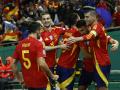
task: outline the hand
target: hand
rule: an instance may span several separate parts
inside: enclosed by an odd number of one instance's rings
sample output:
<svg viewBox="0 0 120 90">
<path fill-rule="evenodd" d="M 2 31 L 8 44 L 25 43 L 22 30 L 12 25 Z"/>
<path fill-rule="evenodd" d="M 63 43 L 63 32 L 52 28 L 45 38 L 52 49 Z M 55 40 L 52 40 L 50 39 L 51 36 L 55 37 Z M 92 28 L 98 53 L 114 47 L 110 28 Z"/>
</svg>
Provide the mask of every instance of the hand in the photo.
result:
<svg viewBox="0 0 120 90">
<path fill-rule="evenodd" d="M 60 44 L 60 48 L 63 49 L 68 49 L 70 47 L 66 44 L 62 44 L 61 46 Z"/>
<path fill-rule="evenodd" d="M 24 80 L 19 80 L 17 79 L 20 84 L 24 84 Z"/>
<path fill-rule="evenodd" d="M 117 41 L 116 43 L 112 44 L 112 46 L 111 51 L 115 51 L 118 50 L 119 44 Z"/>
<path fill-rule="evenodd" d="M 54 80 L 58 80 L 59 76 L 57 75 L 53 75 L 52 78 Z"/>
<path fill-rule="evenodd" d="M 71 37 L 69 38 L 68 39 L 67 44 L 69 45 L 74 43 L 80 40 L 77 39 L 77 37 Z"/>
<path fill-rule="evenodd" d="M 27 87 L 26 86 L 24 82 L 25 81 L 21 82 L 20 83 L 22 87 L 23 88 Z"/>
<path fill-rule="evenodd" d="M 22 73 L 21 72 L 17 72 L 15 75 L 17 79 L 21 84 L 22 82 L 23 84 L 24 80 L 22 76 Z"/>
</svg>

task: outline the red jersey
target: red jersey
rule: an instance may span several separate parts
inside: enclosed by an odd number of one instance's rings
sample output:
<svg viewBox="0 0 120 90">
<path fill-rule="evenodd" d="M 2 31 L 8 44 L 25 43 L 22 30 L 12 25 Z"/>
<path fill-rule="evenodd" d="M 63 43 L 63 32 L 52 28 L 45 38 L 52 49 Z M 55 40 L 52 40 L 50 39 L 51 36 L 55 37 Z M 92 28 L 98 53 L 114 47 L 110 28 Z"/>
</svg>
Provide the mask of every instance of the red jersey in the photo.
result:
<svg viewBox="0 0 120 90">
<path fill-rule="evenodd" d="M 53 28 L 52 28 L 51 32 L 47 31 L 43 31 L 41 34 L 42 38 L 45 43 L 46 46 L 54 46 L 58 45 L 59 38 L 62 33 L 64 33 L 65 29 L 64 31 L 63 28 L 57 27 Z M 52 51 L 48 51 L 46 52 L 46 56 L 45 60 L 46 58 L 46 63 L 47 63 L 49 67 L 54 67 L 55 63 L 56 55 L 56 50 L 50 50 Z"/>
<path fill-rule="evenodd" d="M 65 68 L 74 68 L 75 65 L 79 55 L 79 51 L 80 51 L 78 43 L 73 43 L 75 44 L 70 45 L 70 48 L 66 50 L 62 50 L 62 53 L 58 61 L 58 65 Z M 72 36 L 79 37 L 80 35 L 79 31 L 77 29 L 73 28 L 69 29 L 71 30 L 66 31 L 64 35 L 63 36 L 63 42 L 66 43 L 67 39 Z"/>
<path fill-rule="evenodd" d="M 106 36 L 105 30 L 102 24 L 98 23 L 94 25 L 91 27 L 91 29 L 90 34 L 86 35 L 83 36 L 84 40 L 91 40 L 90 43 L 90 45 L 93 50 L 91 51 L 93 51 L 94 59 L 97 60 L 98 64 L 102 66 L 110 65 L 110 58 L 108 54 L 108 46 L 107 48 L 108 43 L 107 34 Z"/>
<path fill-rule="evenodd" d="M 83 56 L 83 69 L 89 72 L 91 72 L 95 69 L 94 68 L 93 58 L 87 58 Z M 80 47 L 84 48 L 86 51 L 87 52 L 91 54 L 91 50 L 90 45 L 89 46 L 90 41 L 83 41 L 85 42 L 80 42 Z"/>
<path fill-rule="evenodd" d="M 27 87 L 38 88 L 44 88 L 46 87 L 48 82 L 47 77 L 43 71 L 41 70 L 37 64 L 37 58 L 41 57 L 45 57 L 45 51 L 41 42 L 36 39 L 32 37 L 29 37 L 25 39 L 20 42 L 16 47 L 13 57 L 16 59 L 20 60 L 21 65 L 22 69 L 22 73 L 23 75 L 24 81 Z"/>
</svg>

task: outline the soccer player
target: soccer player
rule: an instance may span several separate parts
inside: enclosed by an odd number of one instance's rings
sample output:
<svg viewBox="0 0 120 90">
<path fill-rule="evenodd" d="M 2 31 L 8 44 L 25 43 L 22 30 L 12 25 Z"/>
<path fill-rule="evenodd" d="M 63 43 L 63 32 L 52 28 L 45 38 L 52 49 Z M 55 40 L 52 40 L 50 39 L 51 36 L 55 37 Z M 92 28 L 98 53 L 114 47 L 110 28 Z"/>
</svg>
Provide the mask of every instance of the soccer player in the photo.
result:
<svg viewBox="0 0 120 90">
<path fill-rule="evenodd" d="M 89 45 L 89 41 L 83 41 L 85 42 L 80 42 L 80 46 L 82 51 L 83 51 L 83 56 L 84 54 L 83 59 L 83 66 L 79 82 L 79 90 L 86 90 L 89 85 L 90 85 L 93 80 L 94 82 L 93 78 L 94 80 L 94 72 L 95 68 L 94 67 L 93 58 L 91 58 L 91 49 Z M 79 31 L 82 35 L 88 34 L 89 32 L 88 28 L 86 24 L 85 20 L 81 20 L 79 21 L 78 21 L 77 25 L 76 25 Z M 111 50 L 113 50 L 111 51 L 117 50 L 118 47 L 115 46 L 118 44 L 118 41 L 113 39 L 109 36 L 107 36 L 108 40 L 108 42 L 112 44 L 112 46 L 113 46 Z"/>
<path fill-rule="evenodd" d="M 43 32 L 41 32 L 41 36 L 45 44 L 45 49 L 47 50 L 45 60 L 46 58 L 46 62 L 52 71 L 53 71 L 54 67 L 56 63 L 56 49 L 58 48 L 62 48 L 62 45 L 59 45 L 58 47 L 58 42 L 61 34 L 65 32 L 64 28 L 53 26 L 55 27 L 52 27 L 53 23 L 51 17 L 49 13 L 44 13 L 43 15 L 42 13 L 42 17 L 41 20 L 44 26 Z"/>
<path fill-rule="evenodd" d="M 41 32 L 41 36 L 45 45 L 46 55 L 45 60 L 46 58 L 46 64 L 47 62 L 48 66 L 53 73 L 55 73 L 55 69 L 54 68 L 56 64 L 56 49 L 59 48 L 65 48 L 68 46 L 64 44 L 65 45 L 58 45 L 59 39 L 61 35 L 65 32 L 65 29 L 60 27 L 54 26 L 53 27 L 53 22 L 49 13 L 43 13 L 41 17 L 41 21 L 44 27 L 43 26 L 43 31 Z M 53 80 L 50 79 L 52 78 L 49 78 L 52 86 L 51 87 L 51 89 L 53 85 L 52 85 L 53 81 Z"/>
<path fill-rule="evenodd" d="M 81 50 L 83 54 L 83 65 L 80 77 L 79 82 L 79 90 L 86 90 L 89 85 L 90 85 L 93 80 L 93 75 L 94 65 L 91 54 L 91 49 L 89 45 L 89 41 L 82 41 L 84 42 L 79 42 L 79 45 Z M 78 29 L 82 36 L 83 35 L 88 34 L 89 33 L 85 20 L 81 20 L 79 21 L 78 21 L 76 25 Z"/>
<path fill-rule="evenodd" d="M 60 76 L 58 80 L 58 81 L 60 85 L 61 90 L 73 90 L 74 81 L 75 71 L 76 62 L 78 58 L 80 49 L 79 50 L 79 45 L 78 45 L 79 43 L 78 42 L 70 45 L 69 44 L 69 48 L 67 49 L 63 49 L 61 54 L 58 60 L 57 68 L 56 73 Z M 69 19 L 70 23 L 69 21 L 69 26 L 70 26 L 69 30 L 66 31 L 62 37 L 61 43 L 63 44 L 67 44 L 67 39 L 72 36 L 76 37 L 80 36 L 80 34 L 76 26 L 76 24 L 79 19 L 79 15 L 77 13 L 73 13 L 69 16 L 71 16 Z"/>
<path fill-rule="evenodd" d="M 92 51 L 94 66 L 95 66 L 94 75 L 94 79 L 97 84 L 97 86 L 98 90 L 107 90 L 108 86 L 108 79 L 110 72 L 111 65 L 110 60 L 108 53 L 107 47 L 108 41 L 107 34 L 105 32 L 104 26 L 97 21 L 97 15 L 95 11 L 90 11 L 86 13 L 85 14 L 85 19 L 88 26 L 90 26 L 90 30 L 89 34 L 81 36 L 82 37 L 72 37 L 68 39 L 69 43 L 72 42 L 82 41 L 86 41 L 88 40 L 90 41 L 89 44 Z"/>
<path fill-rule="evenodd" d="M 14 72 L 16 76 L 20 83 L 24 83 L 25 85 L 28 89 L 29 90 L 46 90 L 47 85 L 48 81 L 47 77 L 48 76 L 49 77 L 50 77 L 54 80 L 58 79 L 58 76 L 53 74 L 48 67 L 45 61 L 45 55 L 46 57 L 45 51 L 41 42 L 37 40 L 37 37 L 39 37 L 40 29 L 40 24 L 36 22 L 32 22 L 29 27 L 29 34 L 30 32 L 29 36 L 20 42 L 19 43 L 16 47 L 13 57 L 14 59 L 14 63 L 12 65 L 13 72 Z M 17 68 L 17 64 L 18 60 L 20 60 L 22 71 L 23 79 Z M 47 74 L 47 76 L 46 75 Z"/>
</svg>

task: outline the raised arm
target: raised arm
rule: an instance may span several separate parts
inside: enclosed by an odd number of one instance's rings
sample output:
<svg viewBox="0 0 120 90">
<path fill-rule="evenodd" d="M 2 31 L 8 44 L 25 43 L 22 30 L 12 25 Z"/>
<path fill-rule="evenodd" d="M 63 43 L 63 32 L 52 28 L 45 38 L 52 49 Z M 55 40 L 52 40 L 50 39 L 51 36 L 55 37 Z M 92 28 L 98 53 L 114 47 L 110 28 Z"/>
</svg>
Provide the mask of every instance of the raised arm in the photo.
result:
<svg viewBox="0 0 120 90">
<path fill-rule="evenodd" d="M 65 44 L 61 44 L 63 45 L 50 46 L 45 46 L 45 50 L 48 51 L 49 51 L 60 48 L 63 49 L 65 49 L 69 47 Z"/>
<path fill-rule="evenodd" d="M 89 34 L 84 35 L 80 37 L 71 37 L 68 39 L 68 43 L 74 43 L 80 41 L 84 41 L 93 39 L 98 35 L 96 31 L 95 30 L 91 30 Z"/>
</svg>

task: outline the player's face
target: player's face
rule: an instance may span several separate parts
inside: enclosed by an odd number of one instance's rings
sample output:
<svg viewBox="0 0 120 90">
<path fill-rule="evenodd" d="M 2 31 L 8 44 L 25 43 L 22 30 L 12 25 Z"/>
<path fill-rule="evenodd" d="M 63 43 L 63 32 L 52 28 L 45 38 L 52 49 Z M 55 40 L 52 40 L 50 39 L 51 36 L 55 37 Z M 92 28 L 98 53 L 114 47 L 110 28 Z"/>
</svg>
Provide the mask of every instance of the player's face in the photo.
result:
<svg viewBox="0 0 120 90">
<path fill-rule="evenodd" d="M 85 16 L 85 20 L 87 25 L 91 25 L 94 21 L 94 17 L 89 13 L 86 13 Z"/>
<path fill-rule="evenodd" d="M 45 27 L 49 27 L 51 25 L 52 21 L 52 20 L 49 14 L 46 14 L 42 16 L 42 22 Z"/>
<path fill-rule="evenodd" d="M 83 35 L 88 33 L 89 32 L 87 27 L 85 26 L 80 27 L 82 28 L 78 28 L 79 32 Z"/>
</svg>

